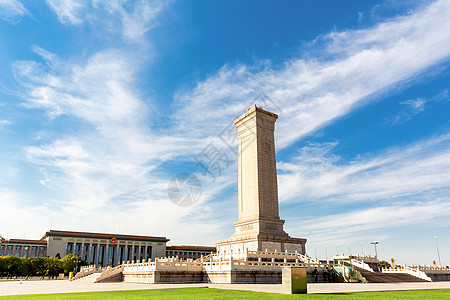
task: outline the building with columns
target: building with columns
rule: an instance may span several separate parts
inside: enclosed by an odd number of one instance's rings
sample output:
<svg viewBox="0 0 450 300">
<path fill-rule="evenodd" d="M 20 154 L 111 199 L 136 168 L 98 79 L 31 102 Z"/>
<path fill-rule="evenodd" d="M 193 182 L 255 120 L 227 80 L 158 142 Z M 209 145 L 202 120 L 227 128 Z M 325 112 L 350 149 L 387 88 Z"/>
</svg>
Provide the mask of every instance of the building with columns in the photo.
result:
<svg viewBox="0 0 450 300">
<path fill-rule="evenodd" d="M 166 257 L 177 257 L 177 258 L 186 260 L 187 259 L 199 259 L 210 254 L 215 254 L 216 252 L 216 248 L 214 247 L 202 246 L 197 246 L 183 245 L 177 246 L 173 245 L 171 246 L 167 246 L 166 249 Z"/>
<path fill-rule="evenodd" d="M 52 230 L 48 230 L 40 240 L 11 239 L 4 242 L 0 247 L 0 256 L 34 257 L 57 256 L 62 257 L 71 254 L 87 261 L 90 265 L 103 266 L 116 266 L 122 264 L 122 262 L 138 262 L 152 260 L 156 258 L 173 257 L 178 257 L 182 259 L 198 259 L 202 257 L 216 252 L 216 247 L 200 246 L 189 246 L 184 245 L 178 246 L 167 246 L 168 238 L 163 237 L 117 234 Z"/>
<path fill-rule="evenodd" d="M 42 257 L 47 256 L 47 242 L 40 240 L 15 239 L 14 239 L 10 239 L 5 241 L 0 247 L 0 256 L 7 256 L 28 257 Z"/>
<path fill-rule="evenodd" d="M 47 255 L 55 257 L 58 253 L 60 257 L 70 254 L 77 256 L 85 260 L 90 264 L 104 266 L 115 266 L 120 264 L 124 261 L 139 261 L 153 259 L 156 257 L 165 257 L 166 253 L 166 242 L 170 240 L 164 237 L 146 236 L 117 234 L 99 233 L 81 232 L 50 230 L 40 239 L 47 242 Z"/>
</svg>

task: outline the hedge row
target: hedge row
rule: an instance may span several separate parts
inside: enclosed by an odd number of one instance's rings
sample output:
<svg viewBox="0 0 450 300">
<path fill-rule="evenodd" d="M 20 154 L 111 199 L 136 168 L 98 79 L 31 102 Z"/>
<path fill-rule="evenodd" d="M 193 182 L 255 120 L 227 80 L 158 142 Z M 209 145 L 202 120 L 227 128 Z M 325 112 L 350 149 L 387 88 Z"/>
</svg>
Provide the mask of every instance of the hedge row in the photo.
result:
<svg viewBox="0 0 450 300">
<path fill-rule="evenodd" d="M 45 257 L 41 257 L 21 258 L 14 256 L 0 256 L 0 277 L 23 276 L 48 276 L 52 277 L 64 272 L 66 275 L 70 272 L 75 271 L 75 268 L 78 267 L 87 265 L 86 261 L 69 254 L 63 258 Z"/>
</svg>

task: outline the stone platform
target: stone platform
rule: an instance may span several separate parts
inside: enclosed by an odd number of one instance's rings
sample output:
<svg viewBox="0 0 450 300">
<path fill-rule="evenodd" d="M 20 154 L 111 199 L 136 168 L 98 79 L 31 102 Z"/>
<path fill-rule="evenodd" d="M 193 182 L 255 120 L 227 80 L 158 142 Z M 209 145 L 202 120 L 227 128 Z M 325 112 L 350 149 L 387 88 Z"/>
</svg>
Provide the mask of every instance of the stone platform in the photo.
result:
<svg viewBox="0 0 450 300">
<path fill-rule="evenodd" d="M 39 281 L 25 281 L 21 283 L 18 281 L 0 281 L 0 295 L 5 296 L 17 295 L 38 294 L 70 293 L 85 292 L 111 291 L 132 290 L 164 289 L 185 288 L 213 288 L 275 293 L 282 293 L 282 284 L 144 284 L 120 282 L 120 283 L 95 284 L 90 282 L 78 281 L 72 282 L 65 280 L 41 280 Z M 450 289 L 450 282 L 432 282 L 428 283 L 379 283 L 368 284 L 336 283 L 317 283 L 308 284 L 308 294 L 325 293 L 375 292 L 384 291 L 418 290 L 439 289 Z"/>
</svg>

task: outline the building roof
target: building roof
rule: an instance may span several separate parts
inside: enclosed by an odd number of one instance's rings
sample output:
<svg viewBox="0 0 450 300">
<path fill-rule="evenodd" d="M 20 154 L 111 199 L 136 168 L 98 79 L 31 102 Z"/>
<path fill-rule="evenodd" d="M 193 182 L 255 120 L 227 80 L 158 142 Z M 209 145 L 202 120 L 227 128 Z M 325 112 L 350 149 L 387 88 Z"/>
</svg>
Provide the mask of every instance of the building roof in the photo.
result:
<svg viewBox="0 0 450 300">
<path fill-rule="evenodd" d="M 185 245 L 181 245 L 175 246 L 177 245 L 171 245 L 173 246 L 168 246 L 167 245 L 166 250 L 175 250 L 184 251 L 182 250 L 191 251 L 201 251 L 216 252 L 216 248 L 215 247 L 205 246 L 195 246 Z"/>
<path fill-rule="evenodd" d="M 165 237 L 145 236 L 134 235 L 116 234 L 103 233 L 81 232 L 70 231 L 48 230 L 45 234 L 40 240 L 44 240 L 51 236 L 71 237 L 80 238 L 99 238 L 108 239 L 115 238 L 118 240 L 130 240 L 151 241 L 166 242 L 170 240 Z"/>
<path fill-rule="evenodd" d="M 47 241 L 43 240 L 36 240 L 18 239 L 9 239 L 8 241 L 7 239 L 5 244 L 7 243 L 12 244 L 10 243 L 17 244 L 36 244 L 47 245 Z"/>
</svg>

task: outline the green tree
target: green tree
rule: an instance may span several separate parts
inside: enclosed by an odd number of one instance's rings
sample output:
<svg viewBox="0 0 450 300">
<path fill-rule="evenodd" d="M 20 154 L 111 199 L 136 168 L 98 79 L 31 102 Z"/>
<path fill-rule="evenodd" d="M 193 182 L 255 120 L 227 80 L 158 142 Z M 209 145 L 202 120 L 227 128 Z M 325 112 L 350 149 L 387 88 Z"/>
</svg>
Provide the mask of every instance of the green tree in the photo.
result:
<svg viewBox="0 0 450 300">
<path fill-rule="evenodd" d="M 23 266 L 22 261 L 19 257 L 13 256 L 7 256 L 6 258 L 5 256 L 4 267 L 4 272 L 5 272 L 7 276 L 21 276 L 22 274 Z"/>
<path fill-rule="evenodd" d="M 45 276 L 46 274 L 46 261 L 44 257 L 33 257 L 29 259 L 31 265 L 32 275 L 30 276 Z"/>
<path fill-rule="evenodd" d="M 46 257 L 46 264 L 45 262 L 46 270 L 46 275 L 49 276 L 53 277 L 58 275 L 59 273 L 63 272 L 64 268 L 63 267 L 63 263 L 60 259 L 51 257 Z"/>
<path fill-rule="evenodd" d="M 379 266 L 380 270 L 382 268 L 390 268 L 391 266 L 392 265 L 388 262 L 383 260 L 381 261 L 379 261 Z"/>
<path fill-rule="evenodd" d="M 88 265 L 87 261 L 80 258 L 71 254 L 69 254 L 62 258 L 62 262 L 64 270 L 64 272 L 66 275 L 70 272 L 78 271 L 78 269 L 82 266 L 84 266 Z"/>
</svg>

